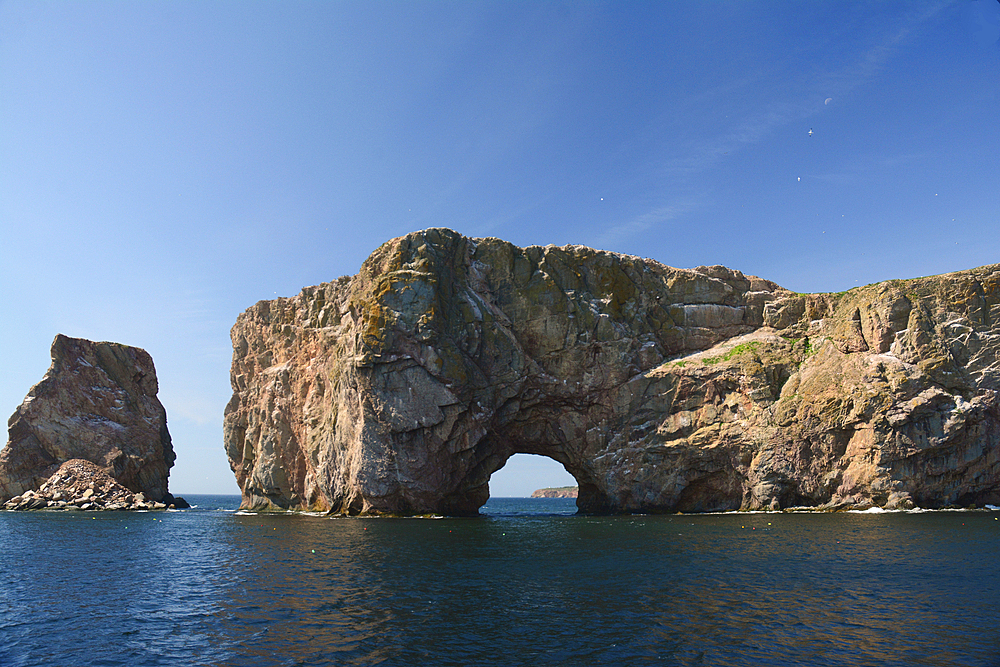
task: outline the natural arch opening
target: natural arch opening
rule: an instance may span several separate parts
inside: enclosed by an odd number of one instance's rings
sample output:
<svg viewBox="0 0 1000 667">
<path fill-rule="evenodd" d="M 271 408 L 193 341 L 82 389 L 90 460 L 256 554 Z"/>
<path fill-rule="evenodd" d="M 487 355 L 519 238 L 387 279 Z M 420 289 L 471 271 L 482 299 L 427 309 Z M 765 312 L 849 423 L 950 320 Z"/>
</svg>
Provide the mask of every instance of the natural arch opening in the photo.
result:
<svg viewBox="0 0 1000 667">
<path fill-rule="evenodd" d="M 530 497 L 534 491 L 545 488 L 572 487 L 579 486 L 576 478 L 559 462 L 551 458 L 541 455 L 519 453 L 511 456 L 502 467 L 491 475 L 489 481 L 489 497 Z"/>
</svg>

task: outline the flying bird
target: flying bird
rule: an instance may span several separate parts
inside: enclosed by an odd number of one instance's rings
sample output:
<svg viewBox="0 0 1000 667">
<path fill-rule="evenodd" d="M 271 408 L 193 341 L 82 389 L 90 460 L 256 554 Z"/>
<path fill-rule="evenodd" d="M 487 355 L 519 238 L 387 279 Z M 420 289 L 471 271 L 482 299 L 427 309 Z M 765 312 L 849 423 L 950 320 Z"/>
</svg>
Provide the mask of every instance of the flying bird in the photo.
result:
<svg viewBox="0 0 1000 667">
<path fill-rule="evenodd" d="M 808 136 L 812 137 L 814 133 L 812 128 L 811 127 L 808 133 Z"/>
</svg>

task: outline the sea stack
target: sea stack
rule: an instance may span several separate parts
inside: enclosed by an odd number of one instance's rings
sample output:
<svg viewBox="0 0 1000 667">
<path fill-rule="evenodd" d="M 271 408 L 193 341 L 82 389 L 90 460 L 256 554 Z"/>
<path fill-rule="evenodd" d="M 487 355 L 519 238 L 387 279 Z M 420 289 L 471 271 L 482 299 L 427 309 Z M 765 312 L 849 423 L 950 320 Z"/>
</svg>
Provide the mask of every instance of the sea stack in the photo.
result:
<svg viewBox="0 0 1000 667">
<path fill-rule="evenodd" d="M 158 384 L 151 356 L 143 349 L 109 342 L 97 342 L 57 335 L 51 347 L 52 364 L 41 381 L 32 387 L 9 421 L 9 440 L 0 454 L 0 501 L 18 509 L 26 498 L 38 498 L 31 508 L 41 508 L 41 502 L 68 500 L 78 482 L 86 481 L 95 510 L 102 490 L 109 492 L 108 504 L 121 509 L 153 503 L 185 505 L 168 493 L 168 474 L 175 458 L 167 428 L 165 410 L 157 398 Z M 59 487 L 60 482 L 69 485 L 64 490 Z"/>
<path fill-rule="evenodd" d="M 517 452 L 557 459 L 579 483 L 578 507 L 585 512 L 669 512 L 808 507 L 817 509 L 934 507 L 1000 504 L 1000 264 L 928 278 L 889 281 L 834 294 L 796 294 L 769 281 L 720 266 L 677 269 L 646 259 L 577 246 L 521 248 L 495 238 L 472 239 L 446 229 L 429 229 L 386 242 L 367 259 L 356 276 L 304 289 L 298 296 L 259 302 L 239 316 L 233 329 L 232 398 L 225 412 L 225 446 L 247 508 L 328 510 L 348 514 L 415 513 L 474 515 L 487 499 L 489 477 Z"/>
</svg>

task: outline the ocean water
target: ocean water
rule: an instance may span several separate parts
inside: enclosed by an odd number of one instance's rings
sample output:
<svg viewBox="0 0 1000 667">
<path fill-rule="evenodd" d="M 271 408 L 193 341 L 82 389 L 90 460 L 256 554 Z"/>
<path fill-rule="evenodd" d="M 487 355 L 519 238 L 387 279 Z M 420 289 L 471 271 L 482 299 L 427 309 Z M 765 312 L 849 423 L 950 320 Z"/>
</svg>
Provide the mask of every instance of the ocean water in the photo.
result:
<svg viewBox="0 0 1000 667">
<path fill-rule="evenodd" d="M 1000 511 L 813 514 L 780 513 L 598 517 L 576 516 L 572 499 L 491 499 L 478 519 L 350 519 L 300 515 L 274 516 L 237 513 L 238 497 L 189 496 L 193 510 L 159 513 L 0 513 L 0 666 L 275 665 L 905 665 L 1000 665 Z"/>
</svg>

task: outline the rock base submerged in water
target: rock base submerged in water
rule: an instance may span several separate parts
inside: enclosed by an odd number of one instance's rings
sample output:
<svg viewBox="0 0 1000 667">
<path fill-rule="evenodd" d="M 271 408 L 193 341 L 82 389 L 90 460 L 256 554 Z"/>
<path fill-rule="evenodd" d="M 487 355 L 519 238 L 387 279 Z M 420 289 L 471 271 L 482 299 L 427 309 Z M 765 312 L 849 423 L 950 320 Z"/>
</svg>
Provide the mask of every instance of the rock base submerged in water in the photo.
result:
<svg viewBox="0 0 1000 667">
<path fill-rule="evenodd" d="M 1000 265 L 922 279 L 891 281 L 835 294 L 798 295 L 762 279 L 719 266 L 677 269 L 649 260 L 576 246 L 520 248 L 497 239 L 469 239 L 447 229 L 430 229 L 386 242 L 365 261 L 358 275 L 305 289 L 296 297 L 260 302 L 239 316 L 233 330 L 232 399 L 226 409 L 224 443 L 247 508 L 329 510 L 334 512 L 475 515 L 488 498 L 488 478 L 516 452 L 555 458 L 579 481 L 578 507 L 584 512 L 664 512 L 809 507 L 822 509 L 1000 504 Z"/>
<path fill-rule="evenodd" d="M 9 421 L 9 440 L 0 454 L 0 504 L 37 491 L 57 477 L 66 478 L 58 471 L 70 461 L 81 471 L 79 459 L 101 470 L 105 476 L 130 494 L 141 494 L 145 500 L 167 504 L 175 501 L 168 491 L 168 472 L 175 458 L 163 408 L 156 396 L 158 385 L 152 359 L 144 350 L 115 343 L 97 342 L 57 335 L 51 347 L 52 363 L 43 379 L 33 387 Z"/>
</svg>

